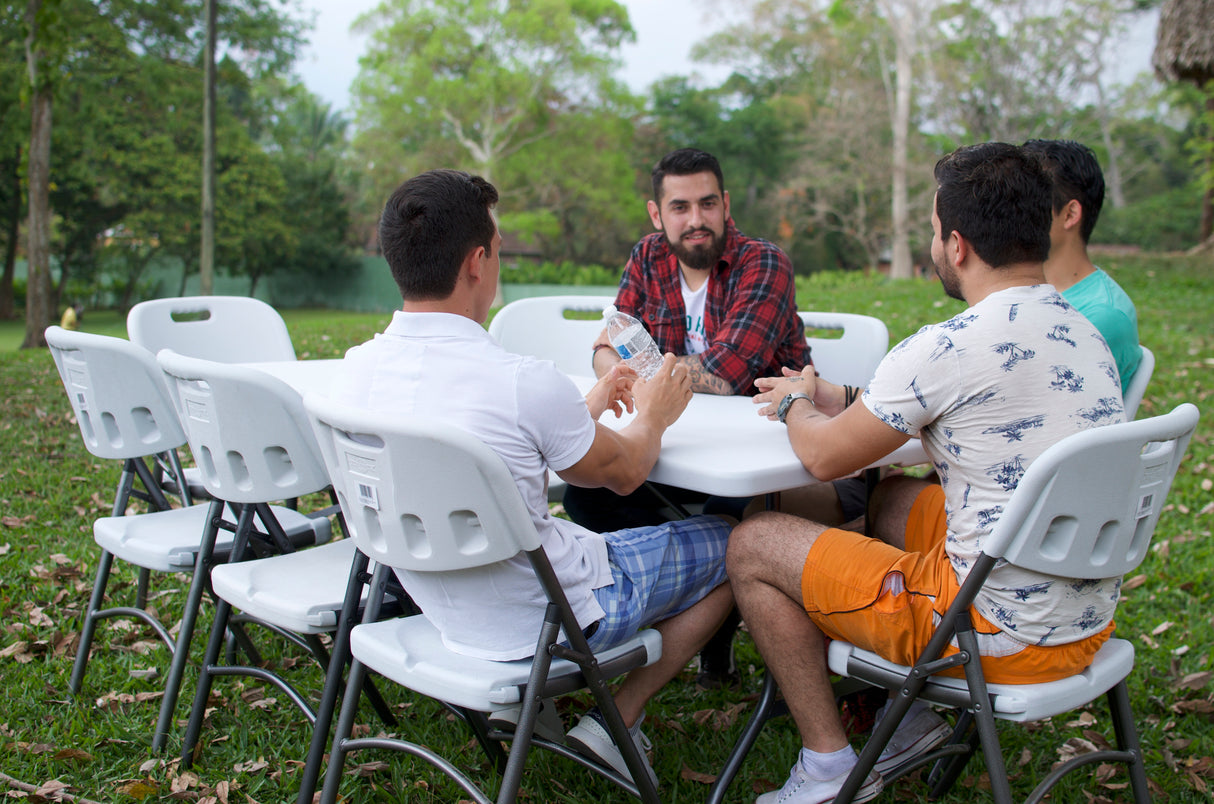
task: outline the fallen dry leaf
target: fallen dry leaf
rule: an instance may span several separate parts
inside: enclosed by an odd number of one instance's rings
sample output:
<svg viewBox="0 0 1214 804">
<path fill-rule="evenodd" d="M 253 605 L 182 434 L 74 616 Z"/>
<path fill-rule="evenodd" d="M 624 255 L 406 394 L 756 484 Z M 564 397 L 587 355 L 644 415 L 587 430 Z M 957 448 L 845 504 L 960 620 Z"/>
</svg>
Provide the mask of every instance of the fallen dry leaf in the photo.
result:
<svg viewBox="0 0 1214 804">
<path fill-rule="evenodd" d="M 1196 690 L 1205 687 L 1214 676 L 1214 672 L 1210 671 L 1202 671 L 1188 674 L 1175 684 L 1173 688 L 1178 690 L 1183 689 L 1189 689 Z"/>
<path fill-rule="evenodd" d="M 1146 574 L 1139 574 L 1123 581 L 1121 588 L 1121 591 L 1129 591 L 1137 588 L 1141 586 L 1146 582 L 1147 578 Z"/>
<path fill-rule="evenodd" d="M 718 775 L 696 771 L 684 764 L 679 775 L 683 780 L 696 782 L 710 785 L 716 782 Z"/>
</svg>

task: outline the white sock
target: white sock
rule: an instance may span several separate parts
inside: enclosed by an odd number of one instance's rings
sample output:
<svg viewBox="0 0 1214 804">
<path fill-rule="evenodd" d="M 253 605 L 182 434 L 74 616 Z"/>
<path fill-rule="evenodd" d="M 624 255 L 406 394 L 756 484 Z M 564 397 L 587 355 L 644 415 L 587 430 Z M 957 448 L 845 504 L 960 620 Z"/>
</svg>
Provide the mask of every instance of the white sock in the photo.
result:
<svg viewBox="0 0 1214 804">
<path fill-rule="evenodd" d="M 853 748 L 849 745 L 834 752 L 826 753 L 815 752 L 803 746 L 800 753 L 800 762 L 802 770 L 811 778 L 822 781 L 832 779 L 850 771 L 857 761 L 858 756 Z"/>
</svg>

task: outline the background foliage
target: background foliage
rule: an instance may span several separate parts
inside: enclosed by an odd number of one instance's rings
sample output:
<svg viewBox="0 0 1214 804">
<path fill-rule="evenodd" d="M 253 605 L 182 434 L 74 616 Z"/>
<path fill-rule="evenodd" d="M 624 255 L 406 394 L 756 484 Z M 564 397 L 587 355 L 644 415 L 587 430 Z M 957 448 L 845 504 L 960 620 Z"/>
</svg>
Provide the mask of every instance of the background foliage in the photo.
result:
<svg viewBox="0 0 1214 804">
<path fill-rule="evenodd" d="M 894 146 L 905 134 L 909 246 L 918 263 L 925 264 L 932 163 L 958 144 L 987 139 L 1075 138 L 1093 146 L 1103 163 L 1110 190 L 1097 242 L 1171 250 L 1194 246 L 1209 162 L 1209 86 L 1159 83 L 1147 70 L 1119 70 L 1126 33 L 1153 12 L 1151 0 L 750 0 L 732 5 L 729 24 L 695 47 L 697 61 L 727 68 L 721 82 L 667 75 L 637 96 L 617 79 L 621 46 L 634 38 L 626 10 L 617 0 L 386 0 L 357 23 L 367 39 L 347 118 L 308 93 L 291 71 L 307 27 L 299 7 L 260 0 L 226 0 L 220 4 L 217 266 L 252 293 L 269 276 L 343 276 L 360 255 L 374 251 L 377 211 L 392 186 L 415 172 L 443 164 L 491 176 L 504 193 L 499 212 L 504 231 L 545 262 L 617 267 L 650 224 L 644 210 L 650 165 L 670 148 L 694 144 L 720 156 L 741 230 L 776 241 L 792 255 L 798 273 L 872 267 L 889 257 L 893 244 Z M 102 291 L 123 309 L 148 292 L 147 266 L 168 260 L 180 267 L 172 287 L 183 293 L 197 271 L 199 248 L 202 0 L 49 0 L 44 9 L 55 21 L 42 31 L 55 112 L 51 172 L 53 311 Z M 0 0 L 0 320 L 21 315 L 31 106 L 25 50 L 27 0 Z M 900 73 L 912 78 L 905 131 L 893 115 Z"/>
</svg>

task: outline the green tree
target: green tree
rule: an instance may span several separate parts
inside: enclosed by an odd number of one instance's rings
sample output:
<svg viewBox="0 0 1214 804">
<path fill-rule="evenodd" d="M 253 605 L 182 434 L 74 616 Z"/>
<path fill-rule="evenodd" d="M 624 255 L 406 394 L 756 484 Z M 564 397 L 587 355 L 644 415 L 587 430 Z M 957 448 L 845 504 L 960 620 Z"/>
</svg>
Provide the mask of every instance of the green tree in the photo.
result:
<svg viewBox="0 0 1214 804">
<path fill-rule="evenodd" d="M 576 189 L 553 172 L 575 168 L 565 145 L 571 138 L 584 135 L 597 110 L 627 107 L 627 94 L 611 76 L 620 43 L 634 37 L 624 7 L 614 0 L 545 0 L 526 4 L 499 0 L 388 0 L 355 24 L 371 35 L 354 88 L 357 131 L 353 140 L 361 164 L 375 173 L 367 188 L 369 205 L 378 205 L 402 178 L 435 166 L 462 167 L 501 184 L 503 223 L 515 212 L 533 213 L 514 220 L 529 222 L 537 235 L 557 222 L 573 220 L 567 211 L 576 205 L 589 210 L 593 198 L 585 194 L 575 202 L 568 194 Z M 606 134 L 620 129 L 612 124 L 595 136 L 599 150 L 627 148 L 628 136 L 605 141 Z M 511 181 L 534 170 L 545 177 L 539 194 Z M 580 175 L 583 188 L 614 183 L 611 177 Z M 619 169 L 611 160 L 596 158 L 587 161 L 606 170 Z M 545 197 L 556 206 L 537 211 L 532 205 Z"/>
</svg>

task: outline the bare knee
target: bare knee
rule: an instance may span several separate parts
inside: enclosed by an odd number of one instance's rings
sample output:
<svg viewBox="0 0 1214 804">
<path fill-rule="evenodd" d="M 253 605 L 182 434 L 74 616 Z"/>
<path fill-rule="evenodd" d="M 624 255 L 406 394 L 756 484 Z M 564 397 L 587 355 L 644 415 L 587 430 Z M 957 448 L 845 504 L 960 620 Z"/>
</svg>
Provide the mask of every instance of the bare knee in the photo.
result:
<svg viewBox="0 0 1214 804">
<path fill-rule="evenodd" d="M 761 567 L 764 543 L 768 542 L 774 515 L 766 511 L 747 518 L 732 530 L 729 539 L 726 557 L 726 570 L 732 584 L 742 582 L 753 577 L 757 568 Z"/>
</svg>

